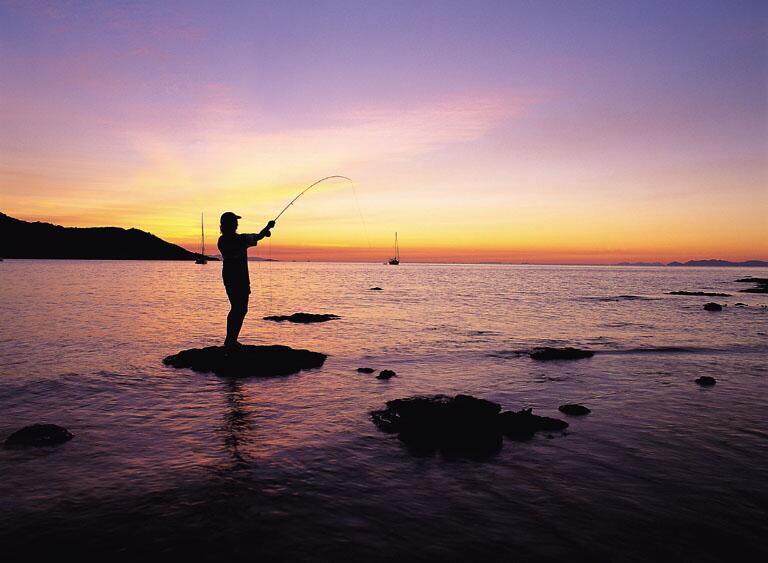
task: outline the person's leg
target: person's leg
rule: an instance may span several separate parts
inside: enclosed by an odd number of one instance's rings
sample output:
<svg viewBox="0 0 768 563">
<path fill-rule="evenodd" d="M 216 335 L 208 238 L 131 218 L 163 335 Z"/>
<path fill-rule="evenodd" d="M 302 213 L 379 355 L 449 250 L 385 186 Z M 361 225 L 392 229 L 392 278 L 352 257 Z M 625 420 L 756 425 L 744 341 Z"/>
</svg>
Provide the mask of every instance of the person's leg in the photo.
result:
<svg viewBox="0 0 768 563">
<path fill-rule="evenodd" d="M 249 296 L 248 292 L 240 291 L 233 291 L 227 290 L 227 294 L 230 300 L 231 308 L 227 316 L 227 333 L 225 341 L 225 346 L 232 346 L 236 345 L 243 322 L 248 310 L 248 300 Z"/>
</svg>

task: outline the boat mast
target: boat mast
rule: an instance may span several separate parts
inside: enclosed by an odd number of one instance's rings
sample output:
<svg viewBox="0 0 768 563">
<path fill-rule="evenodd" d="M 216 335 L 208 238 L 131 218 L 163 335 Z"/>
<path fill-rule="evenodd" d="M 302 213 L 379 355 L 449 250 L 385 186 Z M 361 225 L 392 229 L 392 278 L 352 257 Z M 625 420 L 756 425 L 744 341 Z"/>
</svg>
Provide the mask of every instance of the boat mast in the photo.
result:
<svg viewBox="0 0 768 563">
<path fill-rule="evenodd" d="M 395 257 L 399 262 L 399 248 L 398 244 L 397 231 L 395 234 Z"/>
<path fill-rule="evenodd" d="M 201 211 L 201 255 L 204 259 L 205 256 L 204 237 L 204 215 Z"/>
</svg>

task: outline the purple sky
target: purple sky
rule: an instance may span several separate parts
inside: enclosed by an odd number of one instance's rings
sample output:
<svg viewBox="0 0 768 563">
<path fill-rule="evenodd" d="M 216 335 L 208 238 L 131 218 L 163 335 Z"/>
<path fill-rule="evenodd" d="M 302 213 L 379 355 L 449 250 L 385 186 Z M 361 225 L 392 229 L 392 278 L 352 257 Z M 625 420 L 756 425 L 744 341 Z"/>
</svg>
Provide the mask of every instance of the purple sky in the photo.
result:
<svg viewBox="0 0 768 563">
<path fill-rule="evenodd" d="M 0 1 L 0 208 L 11 215 L 77 224 L 113 224 L 142 227 L 179 242 L 190 242 L 199 210 L 212 217 L 229 205 L 260 221 L 302 185 L 333 172 L 355 176 L 375 244 L 386 245 L 396 229 L 428 258 L 483 250 L 482 258 L 682 257 L 708 252 L 737 257 L 767 257 L 764 217 L 768 208 L 768 2 L 318 2 L 186 2 L 120 3 Z M 355 246 L 355 225 L 334 226 L 350 213 L 349 194 L 333 192 L 297 213 L 303 227 L 284 232 L 285 245 Z"/>
</svg>

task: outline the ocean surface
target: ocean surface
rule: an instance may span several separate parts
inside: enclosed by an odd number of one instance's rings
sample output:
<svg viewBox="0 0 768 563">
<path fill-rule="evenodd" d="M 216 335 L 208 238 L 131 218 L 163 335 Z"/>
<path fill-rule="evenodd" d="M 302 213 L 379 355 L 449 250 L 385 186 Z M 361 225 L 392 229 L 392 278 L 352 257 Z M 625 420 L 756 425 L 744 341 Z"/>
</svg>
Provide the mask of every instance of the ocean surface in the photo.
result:
<svg viewBox="0 0 768 563">
<path fill-rule="evenodd" d="M 36 449 L 0 449 L 0 559 L 52 560 L 87 551 L 108 561 L 187 557 L 191 560 L 337 561 L 688 560 L 757 560 L 768 555 L 768 295 L 738 293 L 748 285 L 734 281 L 745 275 L 768 277 L 765 269 L 466 265 L 250 263 L 253 295 L 240 342 L 282 344 L 329 354 L 323 368 L 281 378 L 233 380 L 163 366 L 161 359 L 182 349 L 222 343 L 228 305 L 220 279 L 220 263 L 10 260 L 0 263 L 0 440 L 27 424 L 46 421 L 67 427 L 76 437 L 65 445 Z M 368 413 L 391 399 L 430 393 L 464 393 L 499 402 L 505 410 L 532 407 L 535 413 L 567 419 L 568 431 L 517 443 L 507 440 L 499 453 L 481 460 L 415 454 L 373 425 Z M 596 351 L 593 359 L 538 363 L 523 353 L 537 346 L 578 346 Z M 266 314 L 336 313 L 343 318 L 314 326 L 262 321 Z M 394 369 L 398 376 L 386 382 L 354 371 L 359 366 Z M 593 410 L 587 417 L 567 417 L 556 410 L 562 403 L 582 403 Z M 668 296 L 674 289 L 728 292 L 732 297 Z M 717 378 L 714 388 L 702 388 L 693 381 L 703 374 Z M 708 300 L 729 305 L 720 313 L 702 310 Z"/>
</svg>

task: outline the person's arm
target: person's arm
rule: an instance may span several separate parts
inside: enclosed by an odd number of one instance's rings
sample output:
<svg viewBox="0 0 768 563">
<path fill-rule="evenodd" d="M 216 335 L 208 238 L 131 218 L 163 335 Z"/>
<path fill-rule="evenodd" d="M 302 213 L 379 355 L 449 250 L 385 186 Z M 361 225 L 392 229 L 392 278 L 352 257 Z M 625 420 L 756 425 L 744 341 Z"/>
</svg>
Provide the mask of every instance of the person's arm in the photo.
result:
<svg viewBox="0 0 768 563">
<path fill-rule="evenodd" d="M 267 225 L 258 233 L 250 234 L 244 234 L 245 239 L 248 246 L 256 246 L 259 240 L 271 236 L 271 230 L 275 225 L 275 221 L 269 221 Z"/>
</svg>

